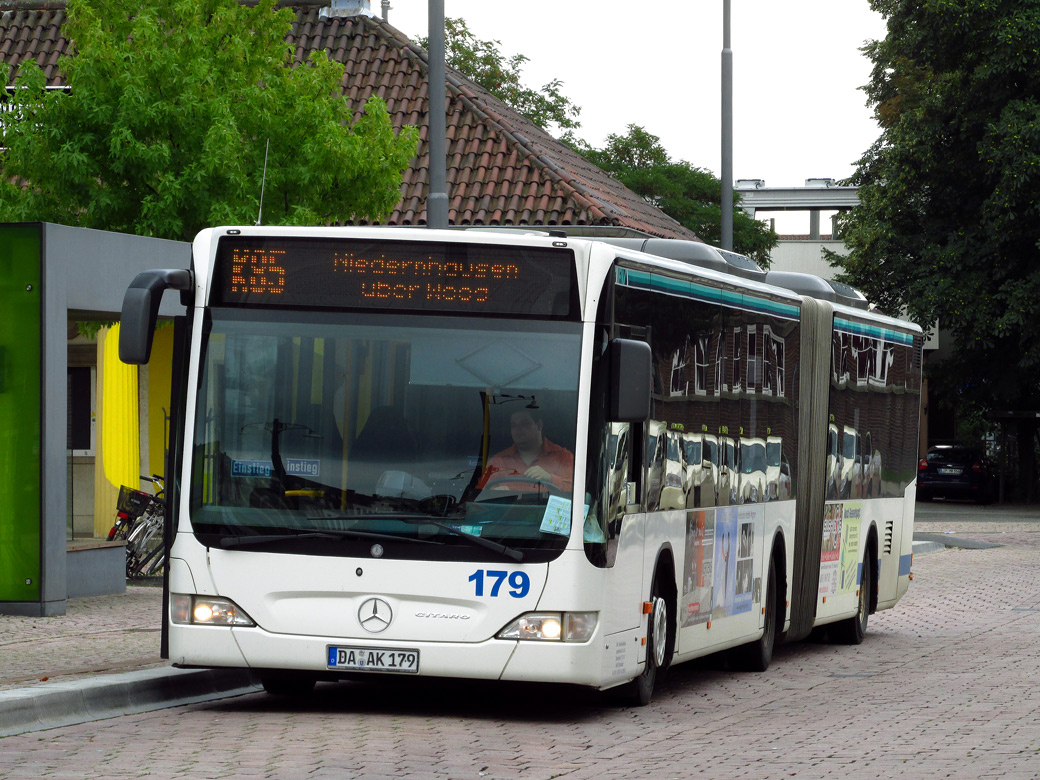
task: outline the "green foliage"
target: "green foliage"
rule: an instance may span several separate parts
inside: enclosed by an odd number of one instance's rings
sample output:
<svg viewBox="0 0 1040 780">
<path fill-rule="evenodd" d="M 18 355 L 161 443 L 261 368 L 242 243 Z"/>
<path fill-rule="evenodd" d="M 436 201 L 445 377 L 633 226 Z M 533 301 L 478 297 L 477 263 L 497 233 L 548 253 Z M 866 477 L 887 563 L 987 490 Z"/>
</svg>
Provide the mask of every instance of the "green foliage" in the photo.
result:
<svg viewBox="0 0 1040 780">
<path fill-rule="evenodd" d="M 626 136 L 610 135 L 604 148 L 597 150 L 586 143 L 569 138 L 565 139 L 589 161 L 608 172 L 630 189 L 686 227 L 707 243 L 718 246 L 721 240 L 721 181 L 709 172 L 695 167 L 684 161 L 673 161 L 656 136 L 637 125 L 630 123 Z M 765 268 L 770 261 L 770 250 L 778 244 L 777 234 L 764 224 L 735 207 L 733 227 L 734 250 L 752 258 Z M 739 204 L 739 196 L 734 195 L 734 204 Z"/>
<path fill-rule="evenodd" d="M 962 408 L 1040 409 L 1040 218 L 1040 0 L 873 0 L 871 6 L 888 18 L 888 35 L 864 49 L 875 65 L 866 91 L 883 133 L 863 157 L 851 182 L 859 186 L 861 205 L 842 219 L 843 236 L 852 253 L 841 262 L 844 277 L 890 313 L 904 308 L 925 327 L 938 322 L 953 335 L 957 348 L 941 371 L 955 389 Z"/>
<path fill-rule="evenodd" d="M 108 321 L 86 320 L 76 322 L 77 330 L 80 335 L 92 341 L 96 341 L 101 330 L 114 325 L 116 321 Z M 157 328 L 162 327 L 168 324 L 172 324 L 172 321 L 158 321 Z"/>
<path fill-rule="evenodd" d="M 261 0 L 254 8 L 233 0 L 69 0 L 66 31 L 76 50 L 60 62 L 69 90 L 45 92 L 43 72 L 33 63 L 22 65 L 13 102 L 19 120 L 6 123 L 0 145 L 7 147 L 0 186 L 0 220 L 40 220 L 182 240 L 191 239 L 205 225 L 254 223 L 258 213 L 266 146 L 270 142 L 263 207 L 264 223 L 303 225 L 385 216 L 398 200 L 401 176 L 416 151 L 417 133 L 412 127 L 395 135 L 382 100 L 371 98 L 357 122 L 339 90 L 344 68 L 320 54 L 301 67 L 290 67 L 291 51 L 285 40 L 294 12 L 274 9 L 274 0 Z"/>
<path fill-rule="evenodd" d="M 507 58 L 500 53 L 501 41 L 482 41 L 473 35 L 463 19 L 446 18 L 445 23 L 445 63 L 500 99 L 513 109 L 546 131 L 553 127 L 566 131 L 578 128 L 580 124 L 577 119 L 581 109 L 561 93 L 562 81 L 555 79 L 539 89 L 526 87 L 522 80 L 523 66 L 530 58 L 519 54 Z M 428 49 L 428 38 L 420 38 L 418 44 Z"/>
</svg>

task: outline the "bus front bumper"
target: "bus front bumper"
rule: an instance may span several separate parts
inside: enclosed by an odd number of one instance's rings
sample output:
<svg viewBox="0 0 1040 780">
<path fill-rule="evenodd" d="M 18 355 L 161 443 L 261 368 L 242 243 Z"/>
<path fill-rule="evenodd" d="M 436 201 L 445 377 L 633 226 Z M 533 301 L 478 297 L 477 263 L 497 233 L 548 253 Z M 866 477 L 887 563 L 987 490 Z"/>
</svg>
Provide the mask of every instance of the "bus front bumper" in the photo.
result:
<svg viewBox="0 0 1040 780">
<path fill-rule="evenodd" d="M 614 670 L 614 656 L 610 657 L 611 669 L 604 668 L 603 639 L 597 631 L 589 641 L 582 643 L 493 639 L 472 643 L 385 641 L 368 638 L 321 637 L 270 633 L 258 627 L 236 627 L 172 625 L 170 633 L 170 659 L 176 666 L 221 667 L 312 672 L 317 676 L 368 674 L 392 674 L 396 676 L 421 676 L 575 684 L 596 687 L 608 687 L 619 683 Z M 329 648 L 343 648 L 400 653 L 418 652 L 417 672 L 341 670 L 329 665 Z"/>
</svg>

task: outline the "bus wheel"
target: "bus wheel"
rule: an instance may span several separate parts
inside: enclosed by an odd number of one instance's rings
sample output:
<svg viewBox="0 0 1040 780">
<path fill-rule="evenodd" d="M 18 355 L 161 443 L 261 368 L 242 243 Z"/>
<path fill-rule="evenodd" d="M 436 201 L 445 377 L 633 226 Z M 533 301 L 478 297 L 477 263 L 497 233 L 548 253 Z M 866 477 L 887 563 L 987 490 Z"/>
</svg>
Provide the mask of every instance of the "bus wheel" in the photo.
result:
<svg viewBox="0 0 1040 780">
<path fill-rule="evenodd" d="M 873 585 L 873 568 L 868 560 L 863 561 L 863 573 L 860 588 L 857 614 L 853 617 L 844 620 L 832 625 L 829 630 L 829 634 L 836 643 L 855 645 L 861 644 L 866 634 L 870 608 L 870 601 Z"/>
<path fill-rule="evenodd" d="M 744 671 L 761 672 L 766 671 L 770 665 L 776 638 L 777 618 L 777 599 L 778 585 L 776 568 L 771 558 L 769 565 L 766 594 L 764 605 L 764 612 L 766 619 L 762 636 L 757 640 L 736 648 L 733 652 L 732 659 L 735 665 Z"/>
<path fill-rule="evenodd" d="M 293 697 L 304 696 L 310 693 L 315 687 L 316 679 L 311 675 L 288 672 L 268 672 L 260 675 L 260 681 L 265 691 L 271 695 Z"/>
<path fill-rule="evenodd" d="M 667 663 L 668 639 L 668 602 L 660 595 L 660 591 L 656 579 L 651 596 L 652 609 L 648 627 L 646 660 L 643 671 L 639 676 L 623 687 L 622 700 L 631 706 L 644 706 L 650 703 L 659 670 L 663 670 Z"/>
</svg>

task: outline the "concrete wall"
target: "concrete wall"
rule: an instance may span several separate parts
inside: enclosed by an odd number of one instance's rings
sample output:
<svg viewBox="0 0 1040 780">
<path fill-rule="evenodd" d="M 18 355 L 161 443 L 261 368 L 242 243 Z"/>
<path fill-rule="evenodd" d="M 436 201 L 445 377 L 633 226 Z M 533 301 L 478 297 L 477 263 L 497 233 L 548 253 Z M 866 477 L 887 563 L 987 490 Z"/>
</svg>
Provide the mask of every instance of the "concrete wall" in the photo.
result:
<svg viewBox="0 0 1040 780">
<path fill-rule="evenodd" d="M 69 544 L 67 551 L 67 598 L 74 598 L 121 593 L 125 592 L 125 543 L 121 542 L 95 544 Z"/>
<path fill-rule="evenodd" d="M 838 241 L 784 240 L 782 237 L 780 243 L 771 253 L 772 264 L 770 270 L 806 273 L 829 279 L 834 277 L 836 270 L 823 258 L 825 249 L 844 255 L 848 252 L 843 243 Z"/>
<path fill-rule="evenodd" d="M 91 538 L 96 536 L 94 521 L 94 471 L 95 465 L 93 456 L 75 456 L 70 459 L 71 480 L 69 488 L 71 492 L 71 506 L 73 539 L 80 539 L 87 537 Z"/>
</svg>

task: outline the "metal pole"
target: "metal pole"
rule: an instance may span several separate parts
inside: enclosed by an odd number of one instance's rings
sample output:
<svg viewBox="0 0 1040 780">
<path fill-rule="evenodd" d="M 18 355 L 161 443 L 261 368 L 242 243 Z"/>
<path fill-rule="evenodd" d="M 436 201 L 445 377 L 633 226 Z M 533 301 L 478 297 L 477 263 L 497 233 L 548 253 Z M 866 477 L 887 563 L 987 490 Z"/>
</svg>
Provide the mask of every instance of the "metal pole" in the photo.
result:
<svg viewBox="0 0 1040 780">
<path fill-rule="evenodd" d="M 733 64 L 730 35 L 731 9 L 731 0 L 724 0 L 723 37 L 723 45 L 721 66 L 722 116 L 721 133 L 722 137 L 721 184 L 721 248 L 733 251 L 733 178 L 732 167 L 733 145 Z"/>
<path fill-rule="evenodd" d="M 446 176 L 446 98 L 444 0 L 429 0 L 429 15 L 428 86 L 429 108 L 428 112 L 429 186 L 427 201 L 427 227 L 432 228 L 448 228 L 448 202 Z"/>
</svg>

